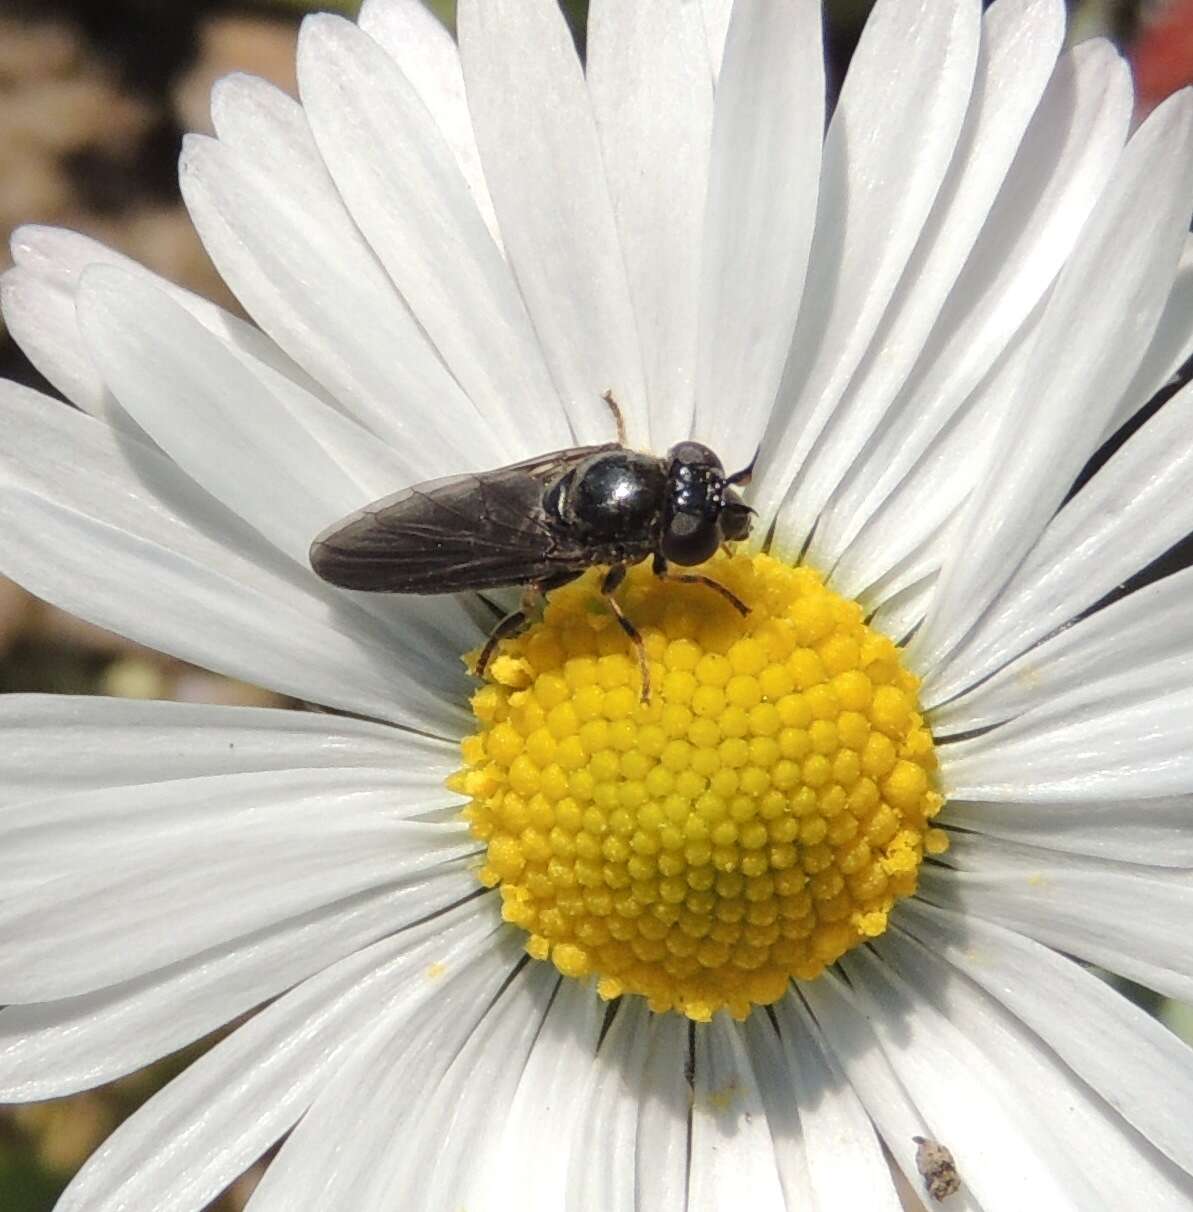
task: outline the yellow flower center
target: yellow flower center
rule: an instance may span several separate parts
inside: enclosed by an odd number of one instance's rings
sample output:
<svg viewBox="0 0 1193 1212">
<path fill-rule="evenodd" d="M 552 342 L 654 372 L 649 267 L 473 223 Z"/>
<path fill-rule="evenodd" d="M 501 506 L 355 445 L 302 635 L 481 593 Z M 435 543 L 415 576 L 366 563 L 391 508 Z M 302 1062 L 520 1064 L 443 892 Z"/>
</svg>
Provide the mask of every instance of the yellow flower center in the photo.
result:
<svg viewBox="0 0 1193 1212">
<path fill-rule="evenodd" d="M 464 766 L 450 786 L 471 798 L 465 817 L 488 850 L 478 878 L 501 889 L 504 919 L 526 930 L 528 953 L 573 978 L 595 977 L 602 998 L 641 993 L 654 1011 L 674 1010 L 701 1022 L 722 1008 L 738 1018 L 783 996 L 791 978 L 812 979 L 856 945 L 883 933 L 895 900 L 914 892 L 922 856 L 946 849 L 944 833 L 928 825 L 943 803 L 934 786 L 935 751 L 917 704 L 918 680 L 901 665 L 897 646 L 865 625 L 861 607 L 826 588 L 817 572 L 760 555 L 719 555 L 700 570 L 730 589 L 752 608 L 744 618 L 710 588 L 658 580 L 645 564 L 632 569 L 617 598 L 644 638 L 651 674 L 651 699 L 643 705 L 636 654 L 600 596 L 596 572 L 552 594 L 542 622 L 502 647 L 491 667 L 492 680 L 471 700 L 480 730 L 462 743 Z"/>
</svg>

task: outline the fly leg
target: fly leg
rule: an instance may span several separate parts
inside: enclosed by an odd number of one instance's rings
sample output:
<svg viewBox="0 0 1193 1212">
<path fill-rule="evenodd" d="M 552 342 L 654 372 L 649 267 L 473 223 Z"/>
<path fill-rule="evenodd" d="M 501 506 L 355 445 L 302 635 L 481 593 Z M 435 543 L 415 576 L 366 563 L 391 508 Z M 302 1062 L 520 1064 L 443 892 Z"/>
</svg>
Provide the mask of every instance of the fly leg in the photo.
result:
<svg viewBox="0 0 1193 1212">
<path fill-rule="evenodd" d="M 644 704 L 650 701 L 650 671 L 644 643 L 641 635 L 633 624 L 626 616 L 612 595 L 625 578 L 628 568 L 625 564 L 612 566 L 604 577 L 601 584 L 601 592 L 606 598 L 610 608 L 622 629 L 634 645 L 637 653 L 641 674 L 641 700 Z"/>
<path fill-rule="evenodd" d="M 490 632 L 473 671 L 476 678 L 483 679 L 488 666 L 497 647 L 501 640 L 516 635 L 528 625 L 535 606 L 536 591 L 531 587 L 524 592 L 521 608 L 509 613 L 499 620 Z"/>
<path fill-rule="evenodd" d="M 622 447 L 626 446 L 626 429 L 623 415 L 621 409 L 613 395 L 612 389 L 603 392 L 602 398 L 609 407 L 613 415 L 616 426 L 617 440 Z"/>
<path fill-rule="evenodd" d="M 491 631 L 476 663 L 474 674 L 478 679 L 483 677 L 500 641 L 518 634 L 528 626 L 533 616 L 540 608 L 546 593 L 575 579 L 581 574 L 577 571 L 557 574 L 526 586 L 523 591 L 520 607 L 499 620 Z"/>
<path fill-rule="evenodd" d="M 690 584 L 701 584 L 715 591 L 727 601 L 743 616 L 750 614 L 750 608 L 729 589 L 712 578 L 699 574 L 678 574 L 670 571 L 665 559 L 656 553 L 652 562 L 652 572 L 661 579 Z"/>
</svg>

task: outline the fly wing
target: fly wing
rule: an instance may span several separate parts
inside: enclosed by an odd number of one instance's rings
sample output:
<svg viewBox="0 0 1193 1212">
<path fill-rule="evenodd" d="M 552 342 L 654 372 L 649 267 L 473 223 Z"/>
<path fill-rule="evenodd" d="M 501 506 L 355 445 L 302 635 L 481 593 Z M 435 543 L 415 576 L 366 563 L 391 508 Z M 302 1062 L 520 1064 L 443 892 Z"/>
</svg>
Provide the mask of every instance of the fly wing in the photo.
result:
<svg viewBox="0 0 1193 1212">
<path fill-rule="evenodd" d="M 571 467 L 595 453 L 618 448 L 614 443 L 555 452 L 488 472 L 463 474 L 416 485 L 373 503 L 328 528 L 311 544 L 310 561 L 319 577 L 343 588 L 416 594 L 445 593 L 520 584 L 542 579 L 556 572 L 587 567 L 586 551 L 553 526 L 541 503 L 548 487 Z"/>
</svg>

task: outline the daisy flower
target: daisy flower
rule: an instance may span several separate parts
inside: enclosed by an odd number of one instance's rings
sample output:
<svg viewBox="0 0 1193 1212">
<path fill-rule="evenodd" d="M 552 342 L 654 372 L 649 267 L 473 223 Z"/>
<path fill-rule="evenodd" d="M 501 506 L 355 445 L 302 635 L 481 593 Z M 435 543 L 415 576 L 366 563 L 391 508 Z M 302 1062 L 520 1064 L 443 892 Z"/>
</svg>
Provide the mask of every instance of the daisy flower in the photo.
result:
<svg viewBox="0 0 1193 1212">
<path fill-rule="evenodd" d="M 61 1210 L 197 1209 L 281 1141 L 250 1209 L 898 1209 L 891 1165 L 962 1210 L 1193 1207 L 1193 1065 L 1187 1048 L 1088 969 L 1096 964 L 1174 998 L 1193 999 L 1191 572 L 1138 578 L 1193 526 L 1193 404 L 1185 392 L 1142 423 L 1074 494 L 1077 473 L 1193 351 L 1193 263 L 1185 252 L 1193 189 L 1193 103 L 1171 97 L 1128 138 L 1132 90 L 1121 59 L 1101 41 L 1063 52 L 1062 0 L 878 0 L 826 128 L 819 6 L 810 0 L 593 0 L 583 66 L 554 0 L 461 0 L 458 46 L 414 0 L 368 0 L 358 22 L 312 17 L 299 43 L 300 106 L 253 78 L 224 80 L 212 100 L 217 137 L 187 140 L 181 189 L 209 253 L 255 323 L 245 323 L 76 234 L 23 228 L 2 291 L 8 327 L 74 410 L 9 383 L 0 387 L 0 568 L 45 599 L 140 642 L 323 708 L 312 712 L 26 696 L 0 701 L 0 1094 L 42 1100 L 110 1080 L 249 1016 L 115 1132 L 62 1196 Z M 590 577 L 553 594 L 542 621 L 504 645 L 484 686 L 465 672 L 494 615 L 476 596 L 393 597 L 336 591 L 309 569 L 310 540 L 343 515 L 409 484 L 614 437 L 602 392 L 622 401 L 632 446 L 657 452 L 693 436 L 738 468 L 758 449 L 755 537 L 709 567 L 752 608 L 744 620 L 707 589 L 632 572 L 619 600 L 643 633 L 655 694 L 638 702 L 637 665 Z"/>
</svg>

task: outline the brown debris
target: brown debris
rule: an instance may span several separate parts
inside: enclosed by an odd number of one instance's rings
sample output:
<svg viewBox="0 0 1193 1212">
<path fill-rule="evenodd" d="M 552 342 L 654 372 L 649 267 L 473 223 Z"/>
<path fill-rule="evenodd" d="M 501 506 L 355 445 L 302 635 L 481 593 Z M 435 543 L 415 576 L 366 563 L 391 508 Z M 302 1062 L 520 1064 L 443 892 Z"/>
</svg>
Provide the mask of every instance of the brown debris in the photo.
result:
<svg viewBox="0 0 1193 1212">
<path fill-rule="evenodd" d="M 921 1136 L 913 1136 L 913 1141 L 917 1144 L 916 1167 L 923 1179 L 926 1191 L 933 1200 L 941 1201 L 960 1190 L 961 1182 L 951 1151 L 937 1141 Z"/>
</svg>

